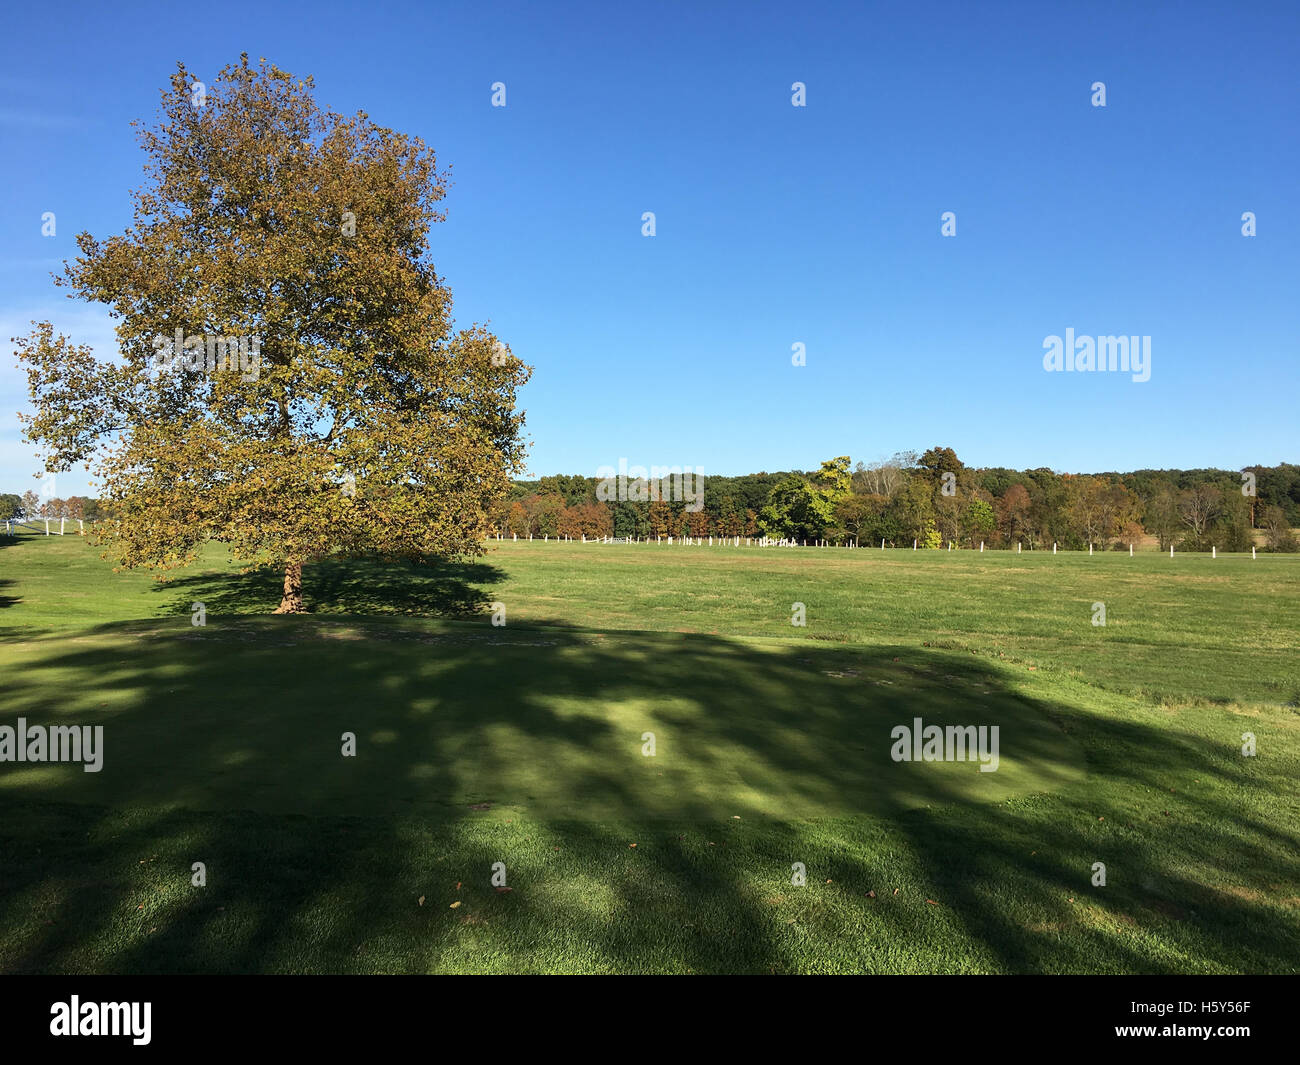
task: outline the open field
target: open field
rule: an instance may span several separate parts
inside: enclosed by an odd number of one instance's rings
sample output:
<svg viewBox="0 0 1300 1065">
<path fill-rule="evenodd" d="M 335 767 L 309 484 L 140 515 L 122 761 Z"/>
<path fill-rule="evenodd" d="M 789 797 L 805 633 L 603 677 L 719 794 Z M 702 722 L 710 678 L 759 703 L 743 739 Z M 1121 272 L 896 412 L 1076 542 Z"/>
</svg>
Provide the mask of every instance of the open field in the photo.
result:
<svg viewBox="0 0 1300 1065">
<path fill-rule="evenodd" d="M 267 617 L 280 597 L 276 574 L 239 575 L 219 551 L 163 586 L 144 574 L 115 574 L 80 537 L 27 537 L 0 547 L 0 724 L 104 724 L 105 768 L 0 763 L 0 971 L 445 971 L 1300 972 L 1300 557 L 1089 555 L 497 543 L 479 563 L 429 568 L 324 563 L 306 571 L 307 617 Z M 982 774 L 972 762 L 895 763 L 889 756 L 891 727 L 925 722 L 1001 726 L 1000 769 Z M 492 863 L 505 862 L 509 892 L 490 885 Z M 208 887 L 190 886 L 193 861 L 207 863 Z M 358 757 L 340 757 L 341 735 L 356 733 Z M 489 624 L 489 604 L 504 603 L 507 625 Z M 1242 757 L 1242 733 L 1257 736 L 1258 756 Z M 1106 863 L 1106 887 L 1091 886 L 1092 864 Z M 792 863 L 806 865 L 807 886 L 791 886 Z M 794 602 L 807 609 L 806 628 L 790 625 Z M 205 604 L 206 626 L 191 626 L 192 603 Z M 642 756 L 643 733 L 655 733 L 656 755 Z M 1105 603 L 1106 627 L 1091 624 L 1096 602 Z"/>
</svg>

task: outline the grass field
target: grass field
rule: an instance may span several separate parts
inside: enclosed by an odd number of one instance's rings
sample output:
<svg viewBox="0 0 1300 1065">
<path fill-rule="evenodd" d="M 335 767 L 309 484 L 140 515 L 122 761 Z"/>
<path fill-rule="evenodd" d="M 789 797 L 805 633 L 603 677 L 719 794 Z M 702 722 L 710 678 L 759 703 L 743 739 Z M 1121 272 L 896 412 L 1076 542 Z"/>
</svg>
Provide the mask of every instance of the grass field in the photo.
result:
<svg viewBox="0 0 1300 1065">
<path fill-rule="evenodd" d="M 479 563 L 431 568 L 330 562 L 307 569 L 308 617 L 269 617 L 280 596 L 275 574 L 240 575 L 219 550 L 163 586 L 144 574 L 115 574 L 81 538 L 70 536 L 0 541 L 0 724 L 104 724 L 104 767 L 0 763 L 0 972 L 1300 972 L 1300 557 L 941 552 L 497 543 Z M 982 774 L 972 762 L 893 762 L 889 730 L 919 717 L 927 723 L 1000 726 L 1000 769 Z M 191 886 L 191 863 L 206 863 L 207 887 Z M 357 757 L 340 756 L 343 732 L 357 735 Z M 793 603 L 806 605 L 807 627 L 791 626 Z M 507 625 L 489 624 L 491 603 L 504 604 Z M 1257 757 L 1241 755 L 1244 732 L 1257 736 Z M 1093 862 L 1106 863 L 1106 886 L 1091 885 Z M 204 603 L 206 625 L 191 625 L 192 603 Z M 793 863 L 806 867 L 806 886 L 791 885 Z M 1094 603 L 1105 603 L 1106 626 L 1093 625 Z M 509 891 L 489 880 L 503 862 Z"/>
</svg>

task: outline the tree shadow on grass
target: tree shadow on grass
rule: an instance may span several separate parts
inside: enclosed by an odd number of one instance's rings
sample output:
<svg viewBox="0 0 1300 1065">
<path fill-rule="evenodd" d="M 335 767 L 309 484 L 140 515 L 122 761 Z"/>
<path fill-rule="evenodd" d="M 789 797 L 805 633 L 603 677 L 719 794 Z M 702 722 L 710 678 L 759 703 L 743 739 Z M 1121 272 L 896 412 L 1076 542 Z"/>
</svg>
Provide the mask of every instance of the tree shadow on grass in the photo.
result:
<svg viewBox="0 0 1300 1065">
<path fill-rule="evenodd" d="M 21 602 L 23 598 L 0 594 L 0 609 L 14 606 Z M 10 579 L 6 579 L 0 578 L 0 588 L 12 586 L 17 582 Z"/>
<path fill-rule="evenodd" d="M 485 622 L 358 622 L 323 618 L 230 618 L 197 630 L 180 617 L 144 633 L 116 625 L 41 646 L 10 691 L 9 709 L 44 720 L 57 687 L 59 723 L 105 724 L 105 770 L 91 775 L 71 766 L 5 767 L 0 786 L 11 813 L 0 821 L 0 971 L 204 972 L 510 970 L 756 972 L 827 971 L 1293 971 L 1300 952 L 1300 921 L 1276 899 L 1298 894 L 1295 826 L 1267 822 L 1245 798 L 1259 785 L 1254 771 L 1217 740 L 1021 694 L 1006 670 L 969 654 L 911 647 L 841 647 L 672 633 L 603 633 L 552 624 L 496 630 Z M 1001 768 L 981 775 L 975 763 L 894 763 L 890 728 L 913 721 L 1001 726 Z M 488 880 L 494 863 L 505 863 L 512 891 L 498 893 Z M 1169 799 L 1170 775 L 1206 784 Z M 192 861 L 207 863 L 208 887 L 190 886 Z M 1091 887 L 1092 862 L 1107 862 L 1108 887 Z M 356 734 L 357 758 L 340 757 L 343 732 Z M 807 868 L 807 886 L 791 886 L 792 864 Z M 644 755 L 645 732 L 655 732 L 656 754 Z"/>
<path fill-rule="evenodd" d="M 371 559 L 323 559 L 304 567 L 304 596 L 308 610 L 313 614 L 400 615 L 467 617 L 482 613 L 491 599 L 480 586 L 498 583 L 505 579 L 501 570 L 489 564 L 444 561 L 384 563 Z M 247 573 L 192 573 L 157 585 L 155 590 L 165 601 L 164 613 L 190 613 L 193 602 L 202 602 L 209 614 L 263 614 L 272 612 L 280 603 L 284 574 L 268 567 Z"/>
</svg>

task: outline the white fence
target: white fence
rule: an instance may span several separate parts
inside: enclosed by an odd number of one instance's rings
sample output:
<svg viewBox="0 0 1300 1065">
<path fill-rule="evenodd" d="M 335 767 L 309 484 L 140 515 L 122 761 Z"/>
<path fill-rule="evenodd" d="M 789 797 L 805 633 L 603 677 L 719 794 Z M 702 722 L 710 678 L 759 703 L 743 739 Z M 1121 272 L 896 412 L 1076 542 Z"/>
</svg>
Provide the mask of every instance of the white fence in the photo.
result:
<svg viewBox="0 0 1300 1065">
<path fill-rule="evenodd" d="M 38 535 L 66 535 L 69 524 L 75 521 L 77 526 L 76 532 L 84 535 L 84 521 L 80 519 L 56 518 L 47 519 L 40 518 L 24 521 L 9 519 L 4 520 L 4 531 L 6 535 L 16 536 L 22 533 L 26 533 Z"/>
<path fill-rule="evenodd" d="M 686 536 L 648 537 L 579 537 L 547 536 L 535 537 L 529 534 L 524 540 L 543 542 L 569 542 L 587 544 L 639 544 L 687 546 L 778 547 L 830 548 L 834 550 L 860 550 L 877 551 L 896 550 L 918 551 L 920 541 L 914 540 L 912 545 L 888 545 L 882 540 L 879 545 L 854 543 L 833 544 L 824 540 L 804 541 L 763 537 L 719 536 L 697 537 Z M 946 542 L 940 549 L 950 552 L 956 547 L 963 552 L 983 553 L 987 545 L 982 541 L 978 547 L 963 548 L 952 542 Z M 521 538 L 516 534 L 493 534 L 496 541 L 517 541 Z M 1059 545 L 1053 542 L 1050 554 L 1057 555 Z M 1134 544 L 1127 544 L 1129 557 L 1134 556 Z M 1211 558 L 1217 558 L 1217 548 L 1212 547 Z M 1256 558 L 1256 547 L 1251 546 L 1251 558 Z M 1169 547 L 1169 557 L 1175 557 L 1174 547 Z M 1022 544 L 1018 543 L 1014 553 L 1021 553 Z M 1093 555 L 1093 545 L 1089 545 L 1087 553 Z M 1101 554 L 1109 555 L 1117 552 L 1103 550 Z M 1046 544 L 1039 550 L 1046 554 Z M 1195 555 L 1204 552 L 1189 552 Z"/>
</svg>

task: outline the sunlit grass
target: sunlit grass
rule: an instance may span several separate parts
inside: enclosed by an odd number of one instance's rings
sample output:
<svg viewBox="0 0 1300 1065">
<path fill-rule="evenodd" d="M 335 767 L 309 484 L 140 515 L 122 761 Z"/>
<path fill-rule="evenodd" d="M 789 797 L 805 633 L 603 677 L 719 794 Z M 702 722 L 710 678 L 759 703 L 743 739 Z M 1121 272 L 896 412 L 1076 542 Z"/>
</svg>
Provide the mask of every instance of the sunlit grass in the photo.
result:
<svg viewBox="0 0 1300 1065">
<path fill-rule="evenodd" d="M 104 724 L 106 767 L 0 765 L 0 971 L 1160 971 L 1297 971 L 1300 954 L 1300 720 L 1296 708 L 1300 564 L 1289 558 L 1045 555 L 501 544 L 476 564 L 427 568 L 330 563 L 307 570 L 308 618 L 267 618 L 279 597 L 274 574 L 239 576 L 218 551 L 162 587 L 140 573 L 114 574 L 81 539 L 48 537 L 0 548 L 0 722 Z M 888 730 L 912 722 L 1000 725 L 1002 767 L 982 775 L 974 763 L 893 763 Z M 505 862 L 509 892 L 490 884 L 493 863 Z M 342 733 L 356 733 L 358 757 L 340 758 Z M 192 862 L 208 864 L 208 886 L 191 887 Z M 505 604 L 507 626 L 489 624 L 491 602 Z M 1256 735 L 1258 757 L 1241 756 L 1242 733 Z M 790 625 L 793 602 L 806 604 L 807 627 Z M 191 603 L 205 603 L 207 625 L 190 625 Z M 1096 861 L 1107 863 L 1107 886 L 1090 883 Z M 1107 626 L 1090 623 L 1096 601 L 1106 603 Z"/>
</svg>

